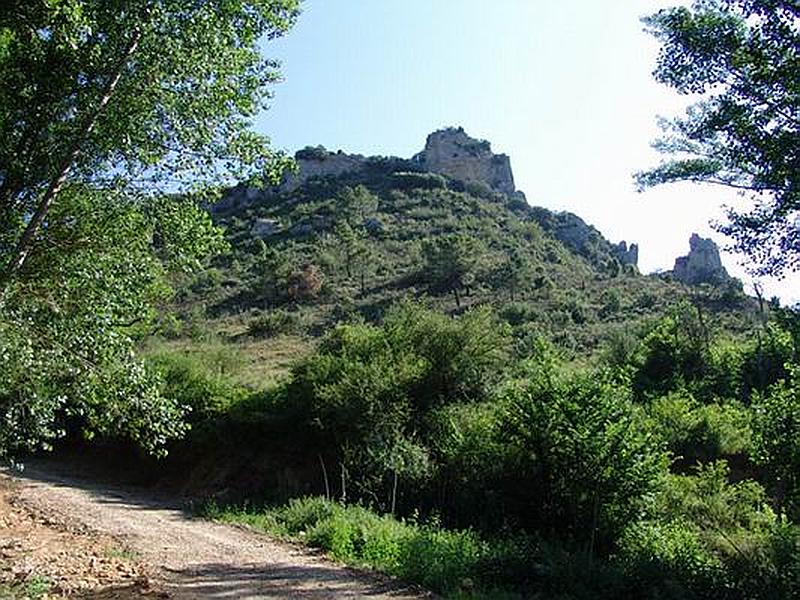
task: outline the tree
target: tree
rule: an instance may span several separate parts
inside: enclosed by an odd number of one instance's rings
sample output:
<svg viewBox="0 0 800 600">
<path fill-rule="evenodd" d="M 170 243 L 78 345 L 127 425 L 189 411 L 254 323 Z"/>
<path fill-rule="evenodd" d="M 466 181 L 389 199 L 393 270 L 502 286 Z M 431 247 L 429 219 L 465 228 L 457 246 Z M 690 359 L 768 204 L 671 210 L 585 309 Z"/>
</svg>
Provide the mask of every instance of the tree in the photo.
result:
<svg viewBox="0 0 800 600">
<path fill-rule="evenodd" d="M 352 227 L 358 227 L 363 226 L 365 219 L 377 210 L 378 204 L 378 198 L 371 193 L 364 185 L 359 185 L 353 188 L 349 187 L 345 187 L 337 197 L 336 202 L 338 211 L 346 222 Z"/>
<path fill-rule="evenodd" d="M 779 381 L 766 394 L 756 394 L 753 402 L 754 412 L 753 430 L 754 436 L 754 457 L 756 461 L 766 466 L 775 486 L 780 510 L 786 510 L 793 519 L 800 517 L 800 369 L 796 365 L 791 367 L 788 379 Z"/>
<path fill-rule="evenodd" d="M 509 250 L 503 261 L 496 267 L 494 275 L 497 284 L 502 287 L 506 288 L 509 292 L 511 301 L 515 300 L 516 293 L 519 289 L 527 286 L 532 278 L 533 272 L 532 266 L 528 258 L 521 251 L 519 247 L 514 247 Z"/>
<path fill-rule="evenodd" d="M 627 389 L 611 383 L 603 373 L 577 376 L 565 376 L 555 370 L 546 357 L 531 370 L 528 377 L 507 390 L 499 433 L 511 456 L 507 471 L 514 474 L 508 496 L 524 524 L 532 529 L 584 543 L 590 557 L 600 548 L 608 549 L 627 524 L 641 514 L 646 499 L 655 489 L 667 469 L 667 457 L 657 441 L 638 426 L 635 412 Z"/>
<path fill-rule="evenodd" d="M 435 289 L 453 293 L 457 307 L 460 307 L 460 290 L 471 285 L 480 266 L 483 253 L 483 249 L 479 241 L 465 235 L 455 234 L 440 236 L 424 243 L 423 250 L 425 261 L 425 270 L 427 279 Z"/>
<path fill-rule="evenodd" d="M 263 240 L 259 239 L 257 257 L 251 269 L 253 273 L 252 287 L 254 292 L 264 300 L 264 308 L 267 308 L 281 300 L 287 289 L 287 283 L 293 271 L 292 262 L 292 250 L 291 246 L 284 250 L 280 250 L 270 245 L 265 244 Z"/>
<path fill-rule="evenodd" d="M 0 207 L 0 457 L 47 442 L 62 433 L 66 419 L 79 422 L 86 433 L 124 433 L 154 451 L 182 430 L 180 406 L 162 397 L 160 378 L 133 359 L 133 337 L 151 315 L 153 302 L 168 295 L 167 273 L 197 266 L 202 258 L 221 247 L 221 236 L 199 204 L 209 190 L 237 178 L 273 175 L 285 160 L 269 150 L 266 140 L 249 130 L 251 120 L 268 96 L 268 85 L 277 78 L 276 63 L 260 57 L 258 39 L 282 34 L 298 13 L 296 0 L 233 0 L 225 3 L 178 0 L 10 0 L 0 15 Z"/>
<path fill-rule="evenodd" d="M 754 273 L 775 275 L 800 268 L 800 229 L 797 225 L 800 207 L 800 76 L 800 6 L 793 0 L 697 0 L 692 6 L 664 9 L 644 19 L 647 29 L 663 43 L 654 74 L 657 80 L 684 94 L 703 94 L 703 99 L 687 108 L 686 116 L 662 123 L 667 135 L 655 143 L 656 149 L 671 157 L 656 168 L 636 175 L 640 188 L 676 181 L 700 182 L 730 187 L 750 197 L 752 204 L 748 210 L 727 209 L 728 222 L 718 225 L 720 231 L 732 238 L 733 248 L 752 260 Z"/>
<path fill-rule="evenodd" d="M 349 279 L 353 277 L 354 269 L 358 268 L 361 294 L 365 292 L 366 274 L 370 266 L 370 262 L 373 257 L 373 252 L 363 229 L 354 229 L 345 221 L 336 226 L 336 244 L 339 255 L 344 264 L 346 274 Z"/>
</svg>

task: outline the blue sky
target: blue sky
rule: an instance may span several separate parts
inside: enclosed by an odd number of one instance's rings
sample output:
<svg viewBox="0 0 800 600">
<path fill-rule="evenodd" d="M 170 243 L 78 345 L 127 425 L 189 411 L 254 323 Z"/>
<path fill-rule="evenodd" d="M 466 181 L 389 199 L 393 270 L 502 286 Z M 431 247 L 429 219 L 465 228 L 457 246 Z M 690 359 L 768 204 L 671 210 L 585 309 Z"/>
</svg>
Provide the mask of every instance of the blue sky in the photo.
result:
<svg viewBox="0 0 800 600">
<path fill-rule="evenodd" d="M 656 115 L 678 115 L 689 100 L 656 83 L 651 76 L 659 46 L 643 29 L 640 17 L 676 3 L 663 0 L 362 0 L 304 0 L 302 14 L 295 28 L 285 37 L 264 45 L 265 55 L 282 61 L 283 82 L 276 86 L 270 108 L 257 119 L 257 129 L 270 137 L 276 147 L 292 152 L 304 146 L 320 144 L 349 152 L 409 157 L 423 148 L 427 133 L 447 125 L 463 126 L 469 135 L 490 140 L 494 151 L 509 154 L 517 187 L 524 191 L 530 204 L 574 212 L 599 229 L 610 241 L 626 240 L 640 244 L 640 269 L 644 272 L 671 268 L 676 256 L 687 253 L 691 232 L 725 241 L 709 227 L 709 220 L 722 218 L 721 205 L 742 202 L 733 191 L 679 184 L 636 193 L 631 173 L 657 163 L 658 158 L 648 145 L 657 136 Z M 764 281 L 767 291 L 788 301 L 800 299 L 800 276 L 778 282 Z M 728 270 L 750 283 L 735 256 L 722 255 Z"/>
</svg>

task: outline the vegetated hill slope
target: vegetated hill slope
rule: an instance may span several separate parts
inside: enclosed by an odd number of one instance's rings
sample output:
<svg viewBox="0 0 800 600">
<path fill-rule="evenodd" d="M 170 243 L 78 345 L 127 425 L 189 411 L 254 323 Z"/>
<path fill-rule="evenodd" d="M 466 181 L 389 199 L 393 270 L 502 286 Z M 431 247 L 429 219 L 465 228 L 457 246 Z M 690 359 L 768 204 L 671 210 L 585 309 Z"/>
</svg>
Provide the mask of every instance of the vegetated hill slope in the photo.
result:
<svg viewBox="0 0 800 600">
<path fill-rule="evenodd" d="M 543 334 L 563 346 L 582 354 L 617 329 L 628 328 L 686 298 L 735 329 L 744 325 L 743 316 L 753 308 L 735 280 L 722 288 L 690 288 L 664 278 L 640 275 L 634 263 L 636 257 L 623 245 L 614 245 L 575 215 L 530 206 L 521 192 L 499 193 L 482 181 L 463 181 L 425 170 L 421 161 L 379 157 L 366 158 L 330 153 L 320 147 L 298 152 L 302 173 L 273 189 L 234 188 L 212 211 L 217 222 L 225 228 L 232 250 L 214 261 L 212 266 L 184 286 L 178 298 L 182 307 L 200 306 L 214 319 L 239 314 L 251 334 L 298 332 L 321 333 L 336 323 L 361 318 L 376 321 L 393 302 L 405 297 L 423 297 L 443 311 L 462 311 L 476 304 L 489 303 L 514 326 L 521 340 Z M 342 172 L 310 174 L 302 170 L 329 158 L 342 163 Z"/>
</svg>

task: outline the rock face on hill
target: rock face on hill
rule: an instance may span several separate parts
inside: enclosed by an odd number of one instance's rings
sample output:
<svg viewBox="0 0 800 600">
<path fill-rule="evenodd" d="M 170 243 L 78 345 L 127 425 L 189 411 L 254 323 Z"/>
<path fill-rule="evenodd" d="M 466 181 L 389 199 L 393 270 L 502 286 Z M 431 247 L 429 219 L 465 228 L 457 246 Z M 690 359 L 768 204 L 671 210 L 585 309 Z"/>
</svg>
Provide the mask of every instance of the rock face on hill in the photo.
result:
<svg viewBox="0 0 800 600">
<path fill-rule="evenodd" d="M 621 241 L 614 247 L 616 256 L 620 263 L 624 265 L 638 266 L 638 253 L 639 249 L 637 244 L 633 243 L 629 245 L 624 241 Z"/>
<path fill-rule="evenodd" d="M 488 141 L 471 138 L 460 128 L 448 128 L 431 133 L 427 138 L 425 149 L 411 159 L 428 171 L 468 183 L 480 183 L 495 191 L 507 194 L 514 194 L 515 188 L 509 157 L 504 154 L 494 154 Z"/>
<path fill-rule="evenodd" d="M 694 232 L 690 239 L 690 251 L 688 255 L 677 258 L 671 275 L 677 280 L 689 285 L 696 285 L 704 283 L 719 284 L 731 279 L 721 262 L 718 246 L 713 240 L 701 237 Z"/>
<path fill-rule="evenodd" d="M 596 266 L 607 264 L 609 260 L 614 259 L 622 265 L 637 267 L 638 263 L 638 245 L 634 243 L 629 245 L 624 241 L 617 244 L 613 244 L 606 240 L 598 230 L 573 213 L 567 212 L 553 212 L 542 207 L 529 207 L 526 211 L 541 227 L 571 250 Z"/>
<path fill-rule="evenodd" d="M 364 156 L 355 154 L 348 154 L 341 151 L 331 152 L 321 146 L 304 148 L 296 153 L 295 158 L 298 168 L 296 173 L 287 174 L 278 191 L 287 192 L 295 190 L 312 177 L 337 176 L 348 172 L 357 171 L 363 168 L 367 160 Z"/>
<path fill-rule="evenodd" d="M 513 195 L 515 188 L 509 157 L 504 154 L 494 154 L 488 141 L 476 139 L 468 136 L 461 127 L 444 129 L 431 133 L 427 138 L 425 149 L 411 159 L 422 171 L 439 174 L 461 182 L 482 184 L 494 191 Z M 364 168 L 369 159 L 361 155 L 351 155 L 341 151 L 331 152 L 321 146 L 304 148 L 295 155 L 299 171 L 287 176 L 280 187 L 279 191 L 292 191 L 311 178 L 322 176 L 336 176 Z"/>
</svg>

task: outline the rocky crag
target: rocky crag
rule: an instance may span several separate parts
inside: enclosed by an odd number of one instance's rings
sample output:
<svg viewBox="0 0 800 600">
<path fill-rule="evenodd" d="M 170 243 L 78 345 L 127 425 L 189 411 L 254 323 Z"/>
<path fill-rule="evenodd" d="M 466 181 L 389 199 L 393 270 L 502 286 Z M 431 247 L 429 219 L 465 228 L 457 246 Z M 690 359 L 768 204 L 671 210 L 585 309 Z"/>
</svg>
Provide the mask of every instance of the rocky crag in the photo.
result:
<svg viewBox="0 0 800 600">
<path fill-rule="evenodd" d="M 494 154 L 488 141 L 471 138 L 461 127 L 440 130 L 432 133 L 427 137 L 425 149 L 413 157 L 412 161 L 420 165 L 426 171 L 439 174 L 466 183 L 476 183 L 485 185 L 494 191 L 510 195 L 516 192 L 509 157 L 504 154 Z"/>
<path fill-rule="evenodd" d="M 688 255 L 677 258 L 671 273 L 673 278 L 688 285 L 698 285 L 704 283 L 718 285 L 732 279 L 721 262 L 718 246 L 713 240 L 701 237 L 694 232 L 690 239 L 690 250 Z"/>
</svg>

